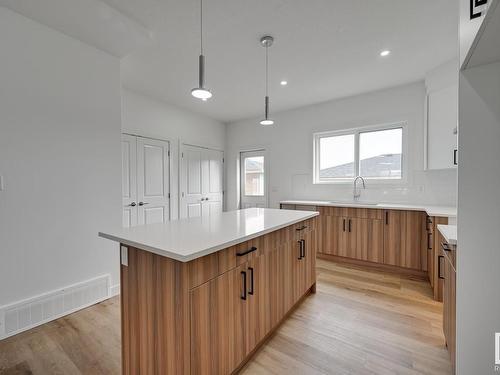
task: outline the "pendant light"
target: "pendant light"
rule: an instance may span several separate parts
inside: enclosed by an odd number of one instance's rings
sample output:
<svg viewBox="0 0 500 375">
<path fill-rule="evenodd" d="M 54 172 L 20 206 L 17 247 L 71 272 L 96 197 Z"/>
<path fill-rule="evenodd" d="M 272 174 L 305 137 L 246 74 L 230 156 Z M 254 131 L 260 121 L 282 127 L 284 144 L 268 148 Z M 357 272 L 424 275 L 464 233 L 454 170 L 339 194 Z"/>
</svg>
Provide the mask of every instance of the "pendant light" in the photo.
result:
<svg viewBox="0 0 500 375">
<path fill-rule="evenodd" d="M 196 98 L 201 99 L 205 101 L 213 96 L 209 89 L 205 87 L 205 58 L 203 54 L 203 0 L 200 0 L 200 45 L 199 68 L 199 84 L 197 88 L 193 88 L 191 91 L 192 96 Z"/>
<path fill-rule="evenodd" d="M 261 126 L 262 125 L 273 125 L 274 121 L 273 120 L 269 118 L 269 107 L 268 84 L 268 48 L 273 44 L 274 40 L 275 39 L 271 36 L 265 36 L 261 38 L 260 42 L 262 46 L 266 48 L 266 65 L 265 72 L 266 70 L 265 77 L 266 82 L 265 85 L 265 115 L 264 119 L 260 121 Z"/>
</svg>

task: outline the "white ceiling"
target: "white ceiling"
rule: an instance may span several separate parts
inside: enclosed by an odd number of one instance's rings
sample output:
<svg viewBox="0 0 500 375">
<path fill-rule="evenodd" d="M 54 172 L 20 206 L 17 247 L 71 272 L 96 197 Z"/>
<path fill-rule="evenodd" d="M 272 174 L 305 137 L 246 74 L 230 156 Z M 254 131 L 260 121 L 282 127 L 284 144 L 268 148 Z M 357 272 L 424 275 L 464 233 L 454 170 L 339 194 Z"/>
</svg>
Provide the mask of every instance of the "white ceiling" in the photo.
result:
<svg viewBox="0 0 500 375">
<path fill-rule="evenodd" d="M 140 42 L 129 46 L 134 52 L 122 58 L 122 78 L 124 86 L 148 95 L 225 122 L 257 116 L 263 112 L 264 81 L 264 49 L 259 44 L 259 38 L 266 33 L 275 36 L 275 43 L 270 50 L 270 83 L 271 111 L 278 111 L 398 85 L 423 79 L 425 72 L 458 55 L 458 20 L 456 0 L 205 0 L 205 29 L 206 83 L 215 95 L 210 101 L 202 102 L 191 97 L 190 90 L 197 85 L 197 59 L 199 52 L 199 0 L 84 0 L 85 4 L 105 4 L 122 17 L 122 24 L 137 26 L 134 35 L 152 35 L 152 43 Z M 113 51 L 113 34 L 97 46 L 120 56 L 127 54 L 126 47 Z M 85 14 L 86 18 L 80 17 L 91 30 L 108 21 L 92 19 L 92 14 Z M 95 35 L 80 31 L 79 35 L 69 34 L 96 45 Z M 0 0 L 0 3 L 26 3 L 37 4 L 42 0 Z M 379 57 L 379 51 L 389 48 L 392 52 L 388 58 Z M 283 78 L 289 81 L 288 87 L 281 87 L 279 83 Z M 70 0 L 44 0 L 43 3 L 62 1 L 66 3 Z M 51 26 L 50 16 L 41 21 Z M 70 28 L 59 21 L 58 29 Z M 123 41 L 123 35 L 118 35 L 116 43 Z M 37 19 L 36 12 L 32 11 L 30 17 Z M 71 0 L 81 4 L 82 0 Z"/>
</svg>

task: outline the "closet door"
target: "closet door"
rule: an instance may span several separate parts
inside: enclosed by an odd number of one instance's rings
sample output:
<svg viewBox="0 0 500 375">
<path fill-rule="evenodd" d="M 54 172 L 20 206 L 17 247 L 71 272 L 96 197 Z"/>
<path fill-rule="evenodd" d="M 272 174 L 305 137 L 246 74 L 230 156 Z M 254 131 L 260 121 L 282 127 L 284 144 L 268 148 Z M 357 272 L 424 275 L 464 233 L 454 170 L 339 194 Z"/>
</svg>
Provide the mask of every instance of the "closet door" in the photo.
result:
<svg viewBox="0 0 500 375">
<path fill-rule="evenodd" d="M 170 209 L 169 203 L 170 199 L 169 162 L 169 143 L 165 141 L 139 137 L 137 137 L 137 206 L 138 224 L 143 224 L 162 223 L 168 221 L 170 217 L 169 213 Z"/>
<path fill-rule="evenodd" d="M 181 156 L 181 168 L 180 175 L 181 181 L 180 218 L 207 217 L 219 214 L 222 210 L 223 206 L 223 152 L 221 151 L 188 145 L 183 145 Z"/>
<path fill-rule="evenodd" d="M 204 154 L 203 156 L 204 149 L 197 147 L 184 145 L 181 155 L 181 193 L 180 216 L 182 218 L 187 218 L 200 217 L 202 214 L 202 203 L 204 200 L 202 189 L 202 170 L 204 166 L 203 160 Z"/>
<path fill-rule="evenodd" d="M 204 200 L 202 206 L 202 216 L 207 217 L 217 215 L 222 212 L 223 204 L 223 153 L 220 151 L 207 149 L 203 152 L 204 157 L 202 173 L 203 183 L 203 192 Z"/>
<path fill-rule="evenodd" d="M 137 225 L 137 166 L 136 137 L 131 135 L 123 134 L 122 137 L 122 212 L 122 226 L 127 227 Z"/>
</svg>

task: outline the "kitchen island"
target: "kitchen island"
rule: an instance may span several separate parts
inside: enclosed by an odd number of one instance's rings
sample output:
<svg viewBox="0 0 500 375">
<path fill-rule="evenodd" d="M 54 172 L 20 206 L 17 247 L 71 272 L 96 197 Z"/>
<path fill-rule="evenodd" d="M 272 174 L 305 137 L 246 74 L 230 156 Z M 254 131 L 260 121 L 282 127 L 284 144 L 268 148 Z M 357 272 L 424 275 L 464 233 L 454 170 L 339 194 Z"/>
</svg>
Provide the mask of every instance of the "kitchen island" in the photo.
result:
<svg viewBox="0 0 500 375">
<path fill-rule="evenodd" d="M 256 350 L 308 293 L 316 291 L 315 259 L 317 250 L 317 212 L 251 208 L 243 210 L 228 212 L 208 218 L 183 219 L 162 224 L 154 224 L 98 233 L 102 237 L 119 242 L 121 251 L 122 370 L 123 374 L 229 374 L 240 369 Z"/>
</svg>

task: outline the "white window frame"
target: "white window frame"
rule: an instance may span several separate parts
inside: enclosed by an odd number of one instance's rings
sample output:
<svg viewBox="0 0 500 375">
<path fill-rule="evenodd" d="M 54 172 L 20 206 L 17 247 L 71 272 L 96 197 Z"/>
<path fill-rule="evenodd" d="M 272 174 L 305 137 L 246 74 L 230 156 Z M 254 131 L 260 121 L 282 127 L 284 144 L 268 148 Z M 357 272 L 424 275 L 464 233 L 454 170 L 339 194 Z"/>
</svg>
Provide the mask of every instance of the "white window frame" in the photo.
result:
<svg viewBox="0 0 500 375">
<path fill-rule="evenodd" d="M 313 184 L 345 184 L 354 182 L 354 178 L 359 175 L 360 162 L 359 157 L 359 153 L 360 133 L 388 130 L 402 128 L 402 145 L 401 178 L 362 177 L 366 180 L 376 184 L 388 184 L 401 185 L 407 183 L 408 170 L 407 153 L 408 149 L 407 138 L 407 121 L 402 121 L 393 123 L 367 126 L 334 131 L 318 132 L 313 134 Z M 341 136 L 344 135 L 354 135 L 355 141 L 354 151 L 355 177 L 351 178 L 320 178 L 320 142 L 321 138 L 336 136 Z"/>
</svg>

